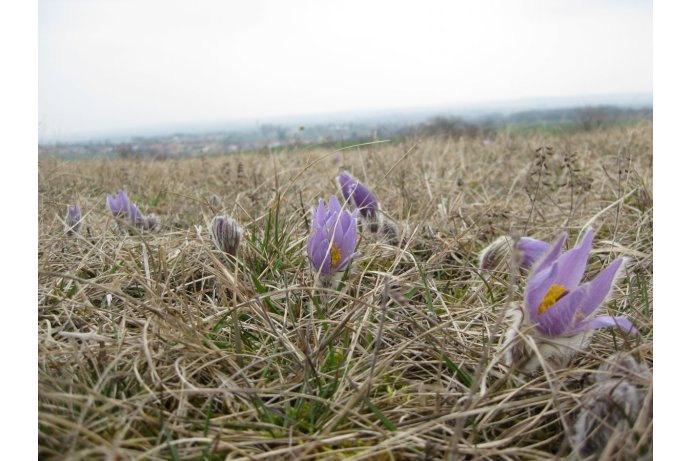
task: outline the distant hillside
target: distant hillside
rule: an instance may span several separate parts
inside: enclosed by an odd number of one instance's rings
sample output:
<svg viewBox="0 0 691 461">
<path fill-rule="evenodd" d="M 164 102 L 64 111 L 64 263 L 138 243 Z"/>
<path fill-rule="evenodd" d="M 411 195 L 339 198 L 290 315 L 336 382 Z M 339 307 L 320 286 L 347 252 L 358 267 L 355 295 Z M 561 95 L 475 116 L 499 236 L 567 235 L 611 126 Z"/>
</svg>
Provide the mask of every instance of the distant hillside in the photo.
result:
<svg viewBox="0 0 691 461">
<path fill-rule="evenodd" d="M 271 123 L 217 126 L 217 129 L 199 133 L 185 130 L 163 135 L 142 135 L 93 141 L 77 141 L 39 145 L 39 155 L 78 158 L 94 156 L 107 157 L 146 157 L 161 158 L 227 154 L 241 151 L 335 144 L 339 145 L 383 139 L 394 139 L 422 135 L 440 135 L 454 137 L 490 136 L 493 132 L 506 127 L 525 129 L 543 128 L 548 125 L 563 130 L 588 130 L 611 124 L 652 118 L 652 105 L 640 105 L 618 106 L 613 104 L 586 106 L 552 107 L 553 100 L 536 108 L 537 103 L 514 103 L 514 108 L 485 106 L 482 110 L 465 110 L 411 111 L 394 114 L 370 114 L 357 116 L 317 120 L 310 117 L 275 120 Z M 527 110 L 518 110 L 524 107 L 533 107 Z"/>
<path fill-rule="evenodd" d="M 306 127 L 342 124 L 353 124 L 399 126 L 408 126 L 422 123 L 434 117 L 462 117 L 468 120 L 495 119 L 525 112 L 570 108 L 583 108 L 597 106 L 608 106 L 633 109 L 648 108 L 652 109 L 653 101 L 652 94 L 643 93 L 612 95 L 590 95 L 574 97 L 524 99 L 509 101 L 492 101 L 480 103 L 375 110 L 320 114 L 309 114 L 263 118 L 258 119 L 202 121 L 137 127 L 123 130 L 84 133 L 66 137 L 46 137 L 39 134 L 39 145 L 49 145 L 71 143 L 102 142 L 118 143 L 129 142 L 135 137 L 166 137 L 176 135 L 201 135 L 212 133 L 248 132 L 259 129 L 264 125 L 279 125 L 287 127 Z"/>
</svg>

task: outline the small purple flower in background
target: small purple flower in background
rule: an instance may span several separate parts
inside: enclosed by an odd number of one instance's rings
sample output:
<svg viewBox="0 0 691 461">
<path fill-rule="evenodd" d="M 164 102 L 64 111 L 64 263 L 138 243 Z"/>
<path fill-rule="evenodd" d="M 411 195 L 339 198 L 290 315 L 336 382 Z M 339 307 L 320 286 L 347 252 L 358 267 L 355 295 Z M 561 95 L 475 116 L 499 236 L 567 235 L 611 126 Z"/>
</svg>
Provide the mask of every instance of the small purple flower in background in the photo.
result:
<svg viewBox="0 0 691 461">
<path fill-rule="evenodd" d="M 219 250 L 232 256 L 236 256 L 241 244 L 243 229 L 231 218 L 227 216 L 217 216 L 209 223 L 209 230 L 215 245 Z"/>
<path fill-rule="evenodd" d="M 514 241 L 511 236 L 503 236 L 498 238 L 484 249 L 482 251 L 479 256 L 479 267 L 480 271 L 499 270 L 503 265 L 509 261 L 514 247 Z M 527 237 L 521 237 L 516 244 L 515 247 L 519 254 L 519 264 L 521 268 L 530 269 L 534 263 L 542 257 L 552 246 L 551 244 L 540 240 Z"/>
<path fill-rule="evenodd" d="M 523 308 L 514 314 L 514 324 L 507 336 L 507 342 L 517 335 L 518 326 L 523 325 L 522 334 L 532 336 L 545 360 L 559 366 L 565 366 L 577 350 L 588 345 L 594 329 L 616 327 L 625 332 L 636 335 L 637 330 L 626 316 L 602 316 L 593 318 L 593 315 L 609 296 L 617 276 L 624 267 L 624 258 L 618 258 L 589 282 L 581 284 L 593 240 L 593 230 L 589 229 L 580 244 L 574 248 L 561 254 L 566 237 L 564 233 L 533 266 L 527 284 Z M 540 363 L 530 346 L 519 340 L 509 351 L 509 361 L 518 365 L 527 371 L 533 371 Z"/>
<path fill-rule="evenodd" d="M 78 204 L 74 206 L 68 206 L 68 210 L 65 219 L 66 232 L 71 235 L 75 235 L 79 233 L 82 224 L 81 219 L 81 214 L 79 205 Z"/>
<path fill-rule="evenodd" d="M 118 218 L 122 218 L 127 217 L 130 213 L 129 201 L 126 193 L 124 190 L 120 190 L 115 198 L 109 194 L 106 195 L 107 204 L 110 210 L 114 217 Z"/>
<path fill-rule="evenodd" d="M 324 201 L 320 198 L 318 207 L 313 210 L 312 231 L 307 242 L 307 249 L 308 257 L 314 269 L 321 275 L 329 277 L 345 269 L 349 262 L 359 254 L 354 251 L 357 242 L 356 219 L 351 212 L 342 209 L 338 199 L 331 195 L 327 209 L 324 205 Z"/>
<path fill-rule="evenodd" d="M 343 171 L 338 177 L 338 180 L 344 200 L 348 201 L 351 205 L 357 208 L 361 216 L 370 221 L 377 221 L 379 213 L 379 203 L 375 195 L 357 179 L 347 171 Z"/>
<path fill-rule="evenodd" d="M 108 207 L 115 218 L 124 218 L 133 226 L 141 229 L 154 231 L 160 228 L 160 219 L 153 213 L 145 217 L 134 202 L 130 202 L 125 191 L 121 189 L 115 198 L 107 193 L 106 198 Z"/>
</svg>

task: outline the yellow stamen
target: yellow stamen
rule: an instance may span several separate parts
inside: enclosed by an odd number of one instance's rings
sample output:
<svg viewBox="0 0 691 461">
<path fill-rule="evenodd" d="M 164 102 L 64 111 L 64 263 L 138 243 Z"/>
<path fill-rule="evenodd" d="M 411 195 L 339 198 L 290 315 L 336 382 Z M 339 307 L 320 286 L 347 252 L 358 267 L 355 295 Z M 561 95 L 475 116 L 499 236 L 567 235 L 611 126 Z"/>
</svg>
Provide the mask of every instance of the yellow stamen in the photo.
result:
<svg viewBox="0 0 691 461">
<path fill-rule="evenodd" d="M 542 314 L 546 311 L 560 299 L 568 293 L 568 291 L 565 286 L 556 284 L 551 286 L 543 299 L 537 310 L 538 315 Z"/>
<path fill-rule="evenodd" d="M 334 244 L 331 248 L 330 252 L 331 262 L 331 267 L 333 267 L 337 266 L 339 262 L 340 262 L 342 257 L 340 249 Z"/>
</svg>

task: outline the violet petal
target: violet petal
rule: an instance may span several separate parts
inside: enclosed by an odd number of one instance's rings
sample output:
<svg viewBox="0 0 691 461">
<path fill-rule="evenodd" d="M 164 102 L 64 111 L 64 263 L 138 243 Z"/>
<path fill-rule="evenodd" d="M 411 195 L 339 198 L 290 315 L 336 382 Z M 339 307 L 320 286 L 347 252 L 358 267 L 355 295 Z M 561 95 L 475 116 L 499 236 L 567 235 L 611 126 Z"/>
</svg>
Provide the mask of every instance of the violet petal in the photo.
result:
<svg viewBox="0 0 691 461">
<path fill-rule="evenodd" d="M 624 316 L 601 316 L 590 320 L 579 323 L 572 331 L 575 332 L 581 332 L 589 330 L 596 329 L 615 327 L 626 333 L 633 335 L 637 335 L 638 331 L 628 317 Z"/>
<path fill-rule="evenodd" d="M 544 254 L 543 258 L 534 265 L 532 269 L 534 273 L 540 272 L 548 267 L 552 264 L 558 259 L 566 239 L 567 235 L 566 233 L 562 233 L 555 243 L 553 244 L 551 248 L 548 252 Z"/>
<path fill-rule="evenodd" d="M 106 198 L 107 204 L 112 214 L 116 215 L 119 211 L 119 208 L 117 200 L 111 195 L 107 193 Z"/>
<path fill-rule="evenodd" d="M 349 218 L 349 227 L 344 230 L 342 238 L 340 242 L 340 249 L 343 255 L 351 255 L 355 249 L 357 242 L 357 233 L 355 219 Z"/>
<path fill-rule="evenodd" d="M 576 288 L 583 277 L 592 245 L 593 235 L 593 230 L 589 229 L 582 241 L 578 246 L 566 252 L 558 258 L 558 262 L 560 269 L 553 283 L 564 286 L 570 291 Z"/>
<path fill-rule="evenodd" d="M 545 255 L 550 248 L 552 248 L 552 244 L 536 239 L 526 237 L 522 237 L 517 244 L 517 247 L 522 253 L 521 267 L 529 268 L 544 255 Z"/>
<path fill-rule="evenodd" d="M 331 266 L 329 249 L 330 251 L 330 243 L 327 233 L 322 229 L 317 229 L 314 235 L 314 239 L 312 243 L 312 249 L 311 254 L 308 254 L 309 257 L 314 269 L 321 273 L 329 273 Z"/>
<path fill-rule="evenodd" d="M 590 316 L 605 300 L 610 293 L 617 275 L 623 263 L 623 258 L 619 258 L 614 261 L 606 268 L 599 273 L 594 279 L 584 285 L 586 288 L 586 296 L 583 302 L 583 307 L 582 314 L 586 317 Z"/>
</svg>

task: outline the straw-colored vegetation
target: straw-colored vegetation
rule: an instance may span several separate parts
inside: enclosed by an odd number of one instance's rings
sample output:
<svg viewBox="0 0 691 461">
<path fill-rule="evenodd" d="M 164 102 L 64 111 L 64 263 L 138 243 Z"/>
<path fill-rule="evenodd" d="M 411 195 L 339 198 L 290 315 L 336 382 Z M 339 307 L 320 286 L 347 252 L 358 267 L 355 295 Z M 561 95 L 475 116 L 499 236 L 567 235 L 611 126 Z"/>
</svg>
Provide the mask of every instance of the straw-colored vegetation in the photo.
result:
<svg viewBox="0 0 691 461">
<path fill-rule="evenodd" d="M 42 458 L 67 459 L 541 459 L 570 456 L 569 438 L 585 393 L 595 385 L 589 377 L 615 350 L 628 352 L 652 370 L 652 122 L 571 134 L 499 133 L 492 141 L 432 138 L 365 145 L 338 151 L 324 149 L 164 161 L 100 160 L 74 162 L 43 159 L 39 162 L 38 323 L 39 451 Z M 509 303 L 521 303 L 526 274 L 512 271 L 477 273 L 477 253 L 500 235 L 518 234 L 550 241 L 566 229 L 570 247 L 588 224 L 597 232 L 585 279 L 589 279 L 619 255 L 630 258 L 625 274 L 601 312 L 629 316 L 641 333 L 636 338 L 611 329 L 598 330 L 589 349 L 577 354 L 569 367 L 522 376 L 496 358 L 505 329 L 501 320 Z M 390 246 L 371 233 L 360 232 L 359 256 L 338 289 L 319 289 L 305 253 L 311 206 L 338 191 L 334 179 L 345 168 L 375 191 L 385 212 L 405 234 L 400 246 Z M 652 380 L 640 383 L 646 397 L 638 417 L 612 438 L 610 460 L 627 441 L 641 458 L 652 454 Z M 161 219 L 161 230 L 149 234 L 118 224 L 106 209 L 105 195 L 123 188 L 144 213 L 155 212 Z M 213 246 L 207 226 L 212 217 L 225 212 L 245 228 L 237 265 Z M 79 202 L 84 220 L 80 236 L 67 236 L 62 228 L 67 205 Z M 488 393 L 480 395 L 481 381 L 487 381 Z"/>
</svg>

